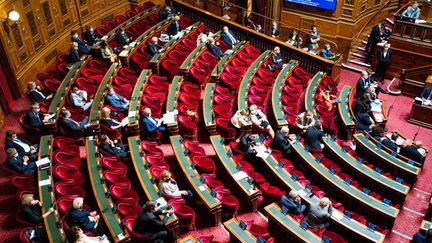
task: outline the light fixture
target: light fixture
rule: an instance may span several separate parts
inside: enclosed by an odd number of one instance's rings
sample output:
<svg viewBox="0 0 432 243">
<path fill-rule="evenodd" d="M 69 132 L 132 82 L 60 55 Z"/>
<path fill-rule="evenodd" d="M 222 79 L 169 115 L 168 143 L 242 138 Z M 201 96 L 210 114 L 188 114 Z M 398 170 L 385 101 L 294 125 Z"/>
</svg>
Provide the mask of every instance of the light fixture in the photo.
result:
<svg viewBox="0 0 432 243">
<path fill-rule="evenodd" d="M 20 16 L 20 15 L 17 11 L 13 10 L 9 12 L 8 17 L 9 20 L 15 23 L 19 20 Z"/>
<path fill-rule="evenodd" d="M 17 11 L 13 10 L 9 12 L 7 17 L 1 20 L 3 27 L 8 36 L 9 36 L 9 28 L 12 27 L 16 27 L 19 19 L 20 18 L 20 14 Z"/>
</svg>

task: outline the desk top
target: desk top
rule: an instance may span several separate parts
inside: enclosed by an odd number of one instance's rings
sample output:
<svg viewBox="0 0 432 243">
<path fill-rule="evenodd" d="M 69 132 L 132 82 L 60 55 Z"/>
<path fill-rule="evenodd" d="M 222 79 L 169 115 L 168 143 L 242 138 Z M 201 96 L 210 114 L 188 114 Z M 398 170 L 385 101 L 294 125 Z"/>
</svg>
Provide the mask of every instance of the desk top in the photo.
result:
<svg viewBox="0 0 432 243">
<path fill-rule="evenodd" d="M 53 135 L 47 135 L 40 138 L 39 151 L 38 159 L 49 157 L 51 166 L 49 170 L 41 170 L 38 166 L 38 180 L 39 198 L 42 205 L 42 214 L 48 211 L 56 200 L 53 190 L 52 173 L 52 151 Z M 52 243 L 60 242 L 64 242 L 66 238 L 65 232 L 62 227 L 57 227 L 57 222 L 60 222 L 58 211 L 57 209 L 52 213 L 44 218 L 44 224 L 48 237 L 49 241 Z M 47 180 L 51 180 L 50 185 L 40 186 L 40 182 L 41 182 Z"/>
<path fill-rule="evenodd" d="M 420 173 L 421 169 L 417 167 L 411 165 L 397 158 L 386 152 L 382 149 L 378 149 L 376 145 L 371 141 L 363 134 L 358 133 L 354 135 L 356 141 L 366 147 L 368 151 L 383 159 L 383 161 L 385 161 L 403 171 L 415 177 Z"/>
<path fill-rule="evenodd" d="M 223 223 L 226 229 L 229 231 L 230 235 L 234 236 L 239 242 L 246 243 L 255 243 L 257 242 L 257 238 L 248 231 L 243 229 L 239 227 L 240 221 L 235 218 L 233 218 Z"/>
<path fill-rule="evenodd" d="M 369 207 L 369 209 L 374 210 L 383 214 L 390 218 L 395 219 L 399 213 L 399 210 L 391 206 L 385 204 L 375 198 L 368 195 L 362 192 L 357 188 L 344 182 L 344 179 L 340 178 L 336 174 L 332 174 L 326 167 L 316 161 L 315 157 L 309 152 L 305 148 L 301 142 L 297 141 L 291 144 L 297 153 L 297 154 L 301 156 L 305 162 L 309 164 L 310 166 L 316 173 L 321 174 L 321 177 L 326 179 L 330 183 L 337 188 L 354 199 L 363 204 Z"/>
<path fill-rule="evenodd" d="M 283 85 L 288 77 L 291 75 L 293 69 L 298 65 L 298 61 L 292 60 L 280 71 L 280 72 L 273 85 L 272 90 L 272 103 L 273 113 L 279 127 L 283 126 L 288 124 L 285 113 L 284 114 L 283 106 L 281 102 L 282 90 Z"/>
<path fill-rule="evenodd" d="M 308 85 L 305 95 L 305 108 L 306 110 L 310 110 L 314 115 L 315 117 L 317 114 L 317 112 L 315 108 L 314 95 L 315 97 L 316 90 L 322 78 L 325 74 L 324 72 L 318 72 L 311 80 Z"/>
<path fill-rule="evenodd" d="M 177 240 L 178 243 L 198 243 L 198 239 L 200 238 L 196 238 L 196 237 L 192 235 L 189 235 L 187 236 Z"/>
<path fill-rule="evenodd" d="M 420 228 L 422 230 L 427 231 L 427 230 L 432 228 L 432 222 L 426 220 L 422 220 L 422 222 Z"/>
<path fill-rule="evenodd" d="M 144 91 L 144 87 L 147 82 L 149 77 L 151 74 L 151 70 L 147 69 L 144 69 L 138 78 L 133 90 L 131 97 L 128 113 L 129 121 L 128 126 L 135 126 L 139 124 L 139 116 L 140 118 L 139 109 L 141 101 L 142 92 Z M 135 113 L 134 115 L 132 114 Z"/>
<path fill-rule="evenodd" d="M 236 56 L 246 45 L 247 42 L 245 41 L 241 41 L 234 46 L 234 48 L 230 49 L 234 52 L 230 55 L 225 55 L 221 58 L 216 66 L 212 71 L 211 76 L 219 76 L 222 72 L 223 71 L 225 66 L 229 63 L 232 58 Z"/>
<path fill-rule="evenodd" d="M 185 150 L 186 150 L 182 144 L 182 140 L 181 136 L 177 135 L 170 137 L 171 145 L 173 149 L 178 162 L 184 174 L 187 178 L 190 184 L 195 190 L 195 191 L 207 207 L 212 210 L 212 209 L 217 207 L 221 207 L 221 203 L 217 198 L 212 196 L 210 188 L 208 188 L 206 184 L 200 181 L 200 176 L 196 169 L 193 169 L 191 165 L 192 163 L 189 157 L 185 155 Z"/>
<path fill-rule="evenodd" d="M 293 218 L 289 215 L 284 215 L 281 211 L 281 210 L 280 206 L 275 203 L 272 203 L 264 208 L 264 209 L 268 215 L 281 224 L 285 229 L 289 231 L 293 234 L 297 236 L 297 238 L 302 240 L 304 242 L 314 242 L 318 243 L 321 242 L 321 238 L 309 230 L 305 230 L 301 228 L 299 223 Z"/>
<path fill-rule="evenodd" d="M 340 92 L 340 96 L 339 97 L 341 101 L 342 102 L 338 103 L 338 108 L 340 116 L 345 126 L 355 126 L 355 122 L 354 121 L 350 110 L 349 97 L 352 87 L 345 85 Z"/>
<path fill-rule="evenodd" d="M 114 205 L 111 199 L 106 197 L 106 192 L 108 189 L 105 184 L 101 183 L 101 177 L 103 176 L 102 171 L 99 167 L 99 163 L 97 155 L 97 151 L 95 142 L 92 137 L 87 137 L 85 140 L 86 145 L 87 157 L 87 162 L 88 170 L 90 177 L 90 181 L 96 201 L 99 207 L 101 214 L 110 233 L 115 242 L 125 241 L 129 240 L 129 235 L 127 231 L 125 231 L 121 225 L 121 220 L 118 214 L 114 213 L 112 209 Z"/>
<path fill-rule="evenodd" d="M 89 122 L 93 125 L 95 125 L 100 117 L 101 107 L 103 106 L 106 89 L 111 82 L 111 79 L 117 71 L 117 69 L 119 65 L 118 63 L 113 63 L 110 67 L 106 73 L 97 90 L 97 91 L 94 96 L 93 102 L 91 106 L 89 117 Z"/>
<path fill-rule="evenodd" d="M 249 86 L 254 75 L 258 68 L 262 63 L 262 62 L 270 56 L 271 52 L 270 50 L 267 50 L 261 54 L 251 65 L 247 70 L 243 77 L 238 89 L 237 108 L 237 110 L 242 110 L 246 109 L 247 105 L 247 95 L 249 87 Z"/>
<path fill-rule="evenodd" d="M 213 105 L 213 101 L 214 91 L 216 84 L 214 83 L 207 83 L 205 87 L 203 99 L 203 114 L 204 122 L 206 127 L 210 126 L 214 126 L 216 125 L 214 120 Z"/>
<path fill-rule="evenodd" d="M 166 112 L 171 112 L 175 110 L 177 106 L 177 101 L 180 87 L 183 81 L 183 76 L 175 76 L 172 81 L 169 87 L 169 89 L 167 97 L 166 108 Z"/>
<path fill-rule="evenodd" d="M 353 157 L 349 154 L 344 151 L 336 142 L 332 140 L 330 136 L 324 136 L 323 141 L 327 148 L 331 150 L 335 154 L 342 160 L 351 167 L 355 168 L 356 170 L 360 172 L 365 176 L 386 187 L 398 193 L 405 195 L 409 192 L 409 187 L 400 183 L 399 183 L 392 179 L 376 172 L 376 171 L 365 165 L 359 162 Z"/>
</svg>

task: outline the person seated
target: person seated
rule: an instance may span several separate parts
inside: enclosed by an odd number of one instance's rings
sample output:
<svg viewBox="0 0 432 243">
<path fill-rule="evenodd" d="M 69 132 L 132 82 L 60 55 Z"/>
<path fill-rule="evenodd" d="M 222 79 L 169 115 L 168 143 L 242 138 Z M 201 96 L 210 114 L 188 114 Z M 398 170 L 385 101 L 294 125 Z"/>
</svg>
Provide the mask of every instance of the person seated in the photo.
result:
<svg viewBox="0 0 432 243">
<path fill-rule="evenodd" d="M 100 45 L 100 49 L 102 58 L 108 63 L 113 63 L 117 61 L 117 56 L 114 52 L 112 48 L 108 45 L 106 41 L 102 41 Z"/>
<path fill-rule="evenodd" d="M 290 140 L 289 135 L 289 130 L 288 126 L 282 126 L 280 130 L 277 130 L 275 136 L 272 141 L 271 146 L 274 149 L 280 150 L 284 155 L 286 157 L 290 154 L 292 150 L 292 146 L 290 142 L 288 141 Z"/>
<path fill-rule="evenodd" d="M 170 215 L 174 213 L 173 209 L 169 210 L 161 210 L 163 209 L 156 210 L 156 203 L 153 201 L 147 201 L 144 205 L 141 211 L 138 215 L 136 220 L 133 226 L 133 230 L 135 233 L 147 235 L 149 236 L 151 242 L 169 242 L 169 234 L 165 226 L 164 222 L 160 219 L 159 215 Z"/>
<path fill-rule="evenodd" d="M 370 97 L 366 94 L 364 94 L 360 99 L 356 99 L 353 110 L 355 115 L 362 109 L 365 109 L 368 113 L 371 109 L 371 106 L 369 98 Z"/>
<path fill-rule="evenodd" d="M 271 55 L 272 61 L 273 63 L 277 65 L 279 69 L 282 69 L 283 65 L 284 65 L 282 56 L 280 51 L 280 47 L 278 46 L 276 46 L 272 52 L 272 57 Z"/>
<path fill-rule="evenodd" d="M 104 125 L 113 130 L 118 130 L 121 132 L 123 131 L 123 127 L 122 123 L 115 120 L 111 118 L 111 112 L 110 108 L 106 107 L 104 107 L 101 112 L 101 118 L 100 123 Z M 117 115 L 118 117 L 118 114 Z"/>
<path fill-rule="evenodd" d="M 226 26 L 223 27 L 223 33 L 222 31 L 221 37 L 222 41 L 224 41 L 230 48 L 234 48 L 234 47 L 239 41 L 232 31 Z"/>
<path fill-rule="evenodd" d="M 117 140 L 112 141 L 106 134 L 102 134 L 100 137 L 101 140 L 100 149 L 114 156 L 117 155 L 122 159 L 124 159 L 128 157 L 129 155 L 127 146 L 118 142 Z"/>
<path fill-rule="evenodd" d="M 66 58 L 67 61 L 71 63 L 75 63 L 80 61 L 81 59 L 78 50 L 78 44 L 77 42 L 73 42 L 69 45 L 71 45 L 70 50 Z"/>
<path fill-rule="evenodd" d="M 278 38 L 280 34 L 280 28 L 278 27 L 278 23 L 276 21 L 272 21 L 272 23 L 271 34 L 272 38 Z"/>
<path fill-rule="evenodd" d="M 327 222 L 330 217 L 331 217 L 332 209 L 331 201 L 326 197 L 324 197 L 320 199 L 318 204 L 311 204 L 307 215 L 303 220 L 310 228 L 319 228 L 324 226 L 326 227 L 330 225 Z"/>
<path fill-rule="evenodd" d="M 74 42 L 78 44 L 78 50 L 86 54 L 89 52 L 90 52 L 90 48 L 84 40 L 80 39 L 77 31 L 71 31 L 71 40 L 72 44 Z"/>
<path fill-rule="evenodd" d="M 250 113 L 249 115 L 249 110 L 245 109 L 241 110 L 239 110 L 235 112 L 235 113 L 231 119 L 229 126 L 235 129 L 238 130 L 239 130 L 244 126 L 251 122 Z"/>
<path fill-rule="evenodd" d="M 44 114 L 40 112 L 40 106 L 37 102 L 33 102 L 35 103 L 32 103 L 31 108 L 26 114 L 25 119 L 25 123 L 29 126 L 35 128 L 37 128 L 39 132 L 43 129 L 44 125 L 44 122 L 47 122 L 49 114 Z"/>
<path fill-rule="evenodd" d="M 322 131 L 322 127 L 320 122 L 316 122 L 313 126 L 309 126 L 306 130 L 305 134 L 304 135 L 304 143 L 312 149 L 317 150 L 321 150 L 324 148 L 324 144 L 321 143 L 323 133 Z"/>
<path fill-rule="evenodd" d="M 204 43 L 208 44 L 209 42 L 208 43 L 209 38 L 213 38 L 214 34 L 207 28 L 204 28 L 202 33 L 198 35 L 197 42 L 197 46 L 203 43 Z"/>
<path fill-rule="evenodd" d="M 326 107 L 328 111 L 332 111 L 333 110 L 335 105 L 334 101 L 336 98 L 336 96 L 331 94 L 332 87 L 328 86 L 319 93 L 317 97 L 317 101 L 321 103 L 322 105 Z"/>
<path fill-rule="evenodd" d="M 286 43 L 293 46 L 301 48 L 301 45 L 298 43 L 302 42 L 302 38 L 299 35 L 296 29 L 293 29 L 293 32 L 288 35 Z"/>
<path fill-rule="evenodd" d="M 313 126 L 315 123 L 315 119 L 311 111 L 309 110 L 304 111 L 306 112 L 301 113 L 296 117 L 295 124 L 298 128 L 302 130 L 303 132 L 304 133 L 308 127 Z"/>
<path fill-rule="evenodd" d="M 426 234 L 421 231 L 420 231 L 413 235 L 412 243 L 432 243 L 432 229 L 427 229 Z"/>
<path fill-rule="evenodd" d="M 336 58 L 336 54 L 331 51 L 330 49 L 330 47 L 331 49 L 330 44 L 325 44 L 323 49 L 320 52 L 320 56 L 321 56 L 329 60 L 335 60 Z"/>
<path fill-rule="evenodd" d="M 86 91 L 78 89 L 79 88 L 75 85 L 72 85 L 72 90 L 71 95 L 70 97 L 73 105 L 77 107 L 80 107 L 85 111 L 91 107 L 93 101 L 91 98 L 88 102 L 88 96 Z"/>
<path fill-rule="evenodd" d="M 100 215 L 98 215 L 96 211 L 90 212 L 83 208 L 84 202 L 82 197 L 78 197 L 74 198 L 73 203 L 71 208 L 69 208 L 66 218 L 70 225 L 76 225 L 85 230 L 89 230 L 93 232 L 94 233 L 98 225 L 99 225 Z"/>
<path fill-rule="evenodd" d="M 86 235 L 79 226 L 74 225 L 74 226 L 71 227 L 70 232 L 71 239 L 71 243 L 108 243 L 110 242 L 105 235 L 101 236 L 98 236 L 94 237 Z"/>
<path fill-rule="evenodd" d="M 169 197 L 178 198 L 180 197 L 184 199 L 188 204 L 192 203 L 194 198 L 193 193 L 189 190 L 179 190 L 179 188 L 177 182 L 170 176 L 172 175 L 170 171 L 166 170 L 162 170 L 160 174 L 160 179 L 158 187 L 163 193 Z"/>
<path fill-rule="evenodd" d="M 163 52 L 163 50 L 164 50 L 162 46 L 158 44 L 158 38 L 156 37 L 152 37 L 150 41 L 148 43 L 145 50 L 146 53 L 153 57 L 155 54 Z"/>
<path fill-rule="evenodd" d="M 399 137 L 399 135 L 397 133 L 393 132 L 390 138 L 387 137 L 382 140 L 382 144 L 393 151 L 398 153 L 400 149 L 398 145 L 397 146 L 396 141 Z"/>
<path fill-rule="evenodd" d="M 246 134 L 242 136 L 240 140 L 236 146 L 237 149 L 241 151 L 247 155 L 255 155 L 256 153 L 256 151 L 254 149 L 255 145 L 256 147 L 255 139 L 257 139 L 258 138 L 254 135 L 247 133 Z"/>
<path fill-rule="evenodd" d="M 63 108 L 60 113 L 60 119 L 59 121 L 60 125 L 64 126 L 64 127 L 73 131 L 79 131 L 83 133 L 86 131 L 84 130 L 90 126 L 90 124 L 88 123 L 88 119 L 87 115 L 82 121 L 78 122 L 71 118 L 71 114 L 70 111 L 65 108 Z"/>
<path fill-rule="evenodd" d="M 209 42 L 207 46 L 210 52 L 219 59 L 225 55 L 225 53 L 215 44 L 215 40 L 213 38 L 209 38 L 208 41 Z"/>
<path fill-rule="evenodd" d="M 252 123 L 257 126 L 267 130 L 271 138 L 274 138 L 275 134 L 270 124 L 267 119 L 266 115 L 259 109 L 258 109 L 257 105 L 254 104 L 249 107 L 249 110 Z"/>
<path fill-rule="evenodd" d="M 16 133 L 12 130 L 8 130 L 7 132 L 6 130 L 5 145 L 5 151 L 9 148 L 15 148 L 20 156 L 22 157 L 24 156 L 28 156 L 31 162 L 32 161 L 36 161 L 38 157 L 37 150 L 37 145 L 33 145 L 28 141 L 22 138 L 18 137 Z"/>
<path fill-rule="evenodd" d="M 308 47 L 308 51 L 315 50 L 317 50 L 319 47 L 320 35 L 319 31 L 318 31 L 316 26 L 312 26 L 311 28 L 311 32 L 308 34 L 309 42 Z"/>
<path fill-rule="evenodd" d="M 52 94 L 48 95 L 45 95 L 42 91 L 41 87 L 37 85 L 34 81 L 30 81 L 27 85 L 28 95 L 30 98 L 32 102 L 44 102 L 49 100 L 52 99 L 53 95 Z"/>
<path fill-rule="evenodd" d="M 284 195 L 281 197 L 280 202 L 281 206 L 283 206 L 287 208 L 289 213 L 296 215 L 302 214 L 305 210 L 306 209 L 306 205 L 302 205 L 300 196 L 296 190 L 292 189 L 288 194 L 288 196 Z"/>
<path fill-rule="evenodd" d="M 119 109 L 123 112 L 124 112 L 128 111 L 129 103 L 130 103 L 129 100 L 128 100 L 115 92 L 114 88 L 112 86 L 108 88 L 106 97 L 105 98 L 107 103 L 112 106 Z"/>
<path fill-rule="evenodd" d="M 377 140 L 379 142 L 381 142 L 385 137 L 385 132 L 383 127 L 379 125 L 375 125 L 371 127 L 371 129 L 370 136 Z"/>
<path fill-rule="evenodd" d="M 20 215 L 24 220 L 33 224 L 38 224 L 43 223 L 44 219 L 45 218 L 53 212 L 54 212 L 54 208 L 49 208 L 48 211 L 42 214 L 42 205 L 40 201 L 34 199 L 33 194 L 23 194 L 21 197 L 22 209 L 21 207 Z"/>
<path fill-rule="evenodd" d="M 421 11 L 419 7 L 417 6 L 419 5 L 418 2 L 415 1 L 414 3 L 402 12 L 402 16 L 405 17 L 413 19 L 418 19 L 420 16 L 420 11 Z"/>
<path fill-rule="evenodd" d="M 96 44 L 99 39 L 97 36 L 97 35 L 92 26 L 87 26 L 86 28 L 86 32 L 84 34 L 87 42 L 91 45 L 92 45 Z"/>
<path fill-rule="evenodd" d="M 423 89 L 423 90 L 420 95 L 420 97 L 422 100 L 423 104 L 428 105 L 432 104 L 432 87 L 427 88 Z"/>
<path fill-rule="evenodd" d="M 174 21 L 169 25 L 167 30 L 168 34 L 170 37 L 171 39 L 174 35 L 175 36 L 182 30 L 180 24 L 180 17 L 179 15 L 175 15 L 174 17 Z"/>
<path fill-rule="evenodd" d="M 131 39 L 127 34 L 125 31 L 125 30 L 122 26 L 118 31 L 116 37 L 117 42 L 123 46 L 128 45 L 130 44 L 131 40 Z"/>
<path fill-rule="evenodd" d="M 146 131 L 147 135 L 153 135 L 158 132 L 166 132 L 167 130 L 163 123 L 163 121 L 162 119 L 158 119 L 152 116 L 151 113 L 151 109 L 147 107 L 143 111 L 143 115 L 141 121 L 142 124 L 145 131 Z"/>
<path fill-rule="evenodd" d="M 162 19 L 168 19 L 173 18 L 175 13 L 175 9 L 172 6 L 166 5 L 162 11 L 161 15 L 162 17 Z"/>
<path fill-rule="evenodd" d="M 252 16 L 250 13 L 246 18 L 247 26 L 248 27 L 254 30 L 257 30 L 258 29 L 258 25 L 253 21 Z"/>
<path fill-rule="evenodd" d="M 16 171 L 20 173 L 35 175 L 36 173 L 37 168 L 35 162 L 30 162 L 29 157 L 25 155 L 21 157 L 15 148 L 8 148 L 6 151 L 7 158 L 6 162 L 9 168 Z"/>
<path fill-rule="evenodd" d="M 360 132 L 366 131 L 370 131 L 372 126 L 374 123 L 373 119 L 372 119 L 367 111 L 364 108 L 358 112 L 356 116 L 357 121 L 356 126 L 356 130 Z"/>
<path fill-rule="evenodd" d="M 416 141 L 412 144 L 406 144 L 408 143 L 403 144 L 401 149 L 400 150 L 400 155 L 419 163 L 422 165 L 423 165 L 425 157 L 424 156 L 424 155 L 418 150 L 422 148 L 422 142 L 420 141 Z"/>
</svg>

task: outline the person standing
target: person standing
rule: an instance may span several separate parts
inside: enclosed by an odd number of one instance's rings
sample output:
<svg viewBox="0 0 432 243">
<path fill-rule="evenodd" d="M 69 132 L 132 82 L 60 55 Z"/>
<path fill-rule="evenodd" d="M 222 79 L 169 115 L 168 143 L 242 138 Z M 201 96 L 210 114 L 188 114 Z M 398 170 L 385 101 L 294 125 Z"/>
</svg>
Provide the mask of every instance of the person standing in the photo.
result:
<svg viewBox="0 0 432 243">
<path fill-rule="evenodd" d="M 381 23 L 378 24 L 373 27 L 368 40 L 365 50 L 368 54 L 366 60 L 367 64 L 371 62 L 371 59 L 374 54 L 376 45 L 381 42 L 382 38 L 381 37 L 381 31 L 383 24 Z"/>
<path fill-rule="evenodd" d="M 392 51 L 390 48 L 390 44 L 388 43 L 387 42 L 384 46 L 384 48 L 378 52 L 378 60 L 376 69 L 375 74 L 375 80 L 379 80 L 383 85 L 384 82 L 385 74 L 390 63 L 392 56 Z"/>
</svg>

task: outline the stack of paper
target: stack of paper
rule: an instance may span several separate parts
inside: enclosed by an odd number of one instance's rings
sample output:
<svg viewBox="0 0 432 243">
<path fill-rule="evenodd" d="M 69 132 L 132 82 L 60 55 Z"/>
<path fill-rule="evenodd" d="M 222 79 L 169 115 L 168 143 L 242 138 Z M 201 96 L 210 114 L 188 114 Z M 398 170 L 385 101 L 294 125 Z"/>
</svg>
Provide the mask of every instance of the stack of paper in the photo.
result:
<svg viewBox="0 0 432 243">
<path fill-rule="evenodd" d="M 237 181 L 239 181 L 243 179 L 248 177 L 247 173 L 243 171 L 240 171 L 238 172 L 234 174 L 233 173 L 233 178 Z"/>
<path fill-rule="evenodd" d="M 44 157 L 46 158 L 43 158 L 35 162 L 37 167 L 39 167 L 50 163 L 50 161 L 48 157 Z"/>
</svg>

